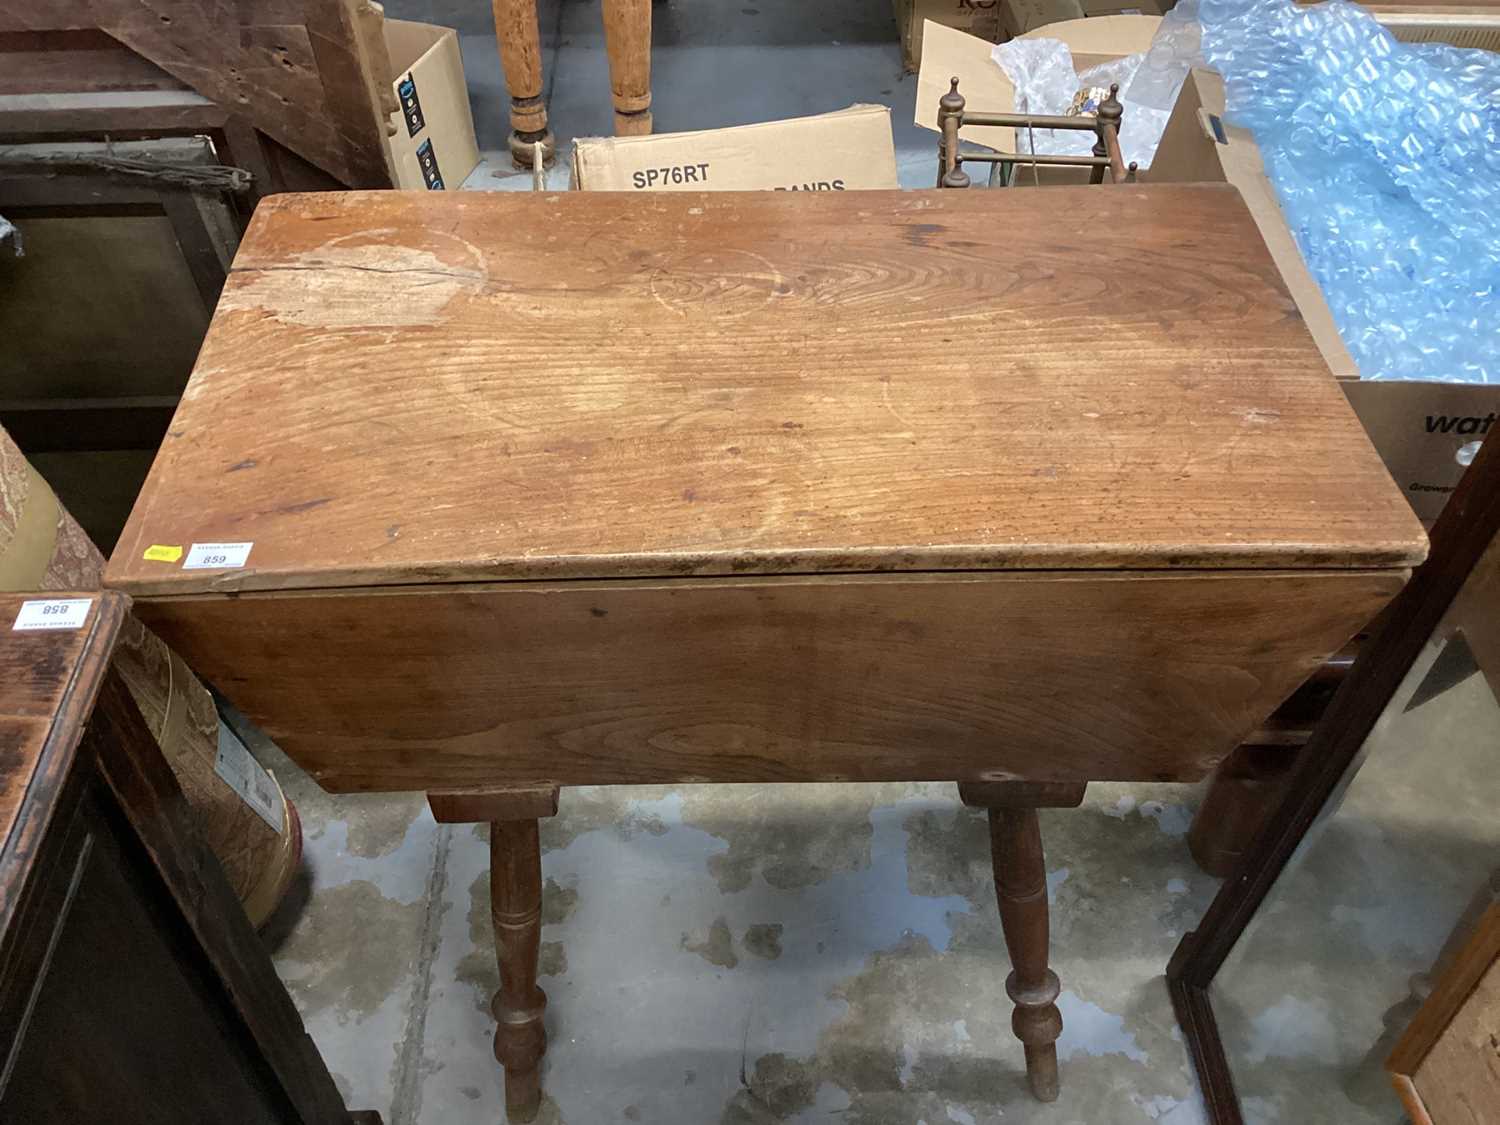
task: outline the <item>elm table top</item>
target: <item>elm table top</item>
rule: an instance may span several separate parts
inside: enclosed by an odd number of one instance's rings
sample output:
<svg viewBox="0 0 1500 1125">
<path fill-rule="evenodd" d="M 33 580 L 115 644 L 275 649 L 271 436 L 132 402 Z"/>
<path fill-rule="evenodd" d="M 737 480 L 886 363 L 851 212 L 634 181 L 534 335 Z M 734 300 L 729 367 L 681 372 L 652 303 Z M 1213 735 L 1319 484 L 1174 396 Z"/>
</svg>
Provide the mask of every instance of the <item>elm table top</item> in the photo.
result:
<svg viewBox="0 0 1500 1125">
<path fill-rule="evenodd" d="M 1423 559 L 1426 539 L 1318 354 L 1237 191 L 1221 184 L 1001 191 L 669 194 L 333 193 L 276 196 L 261 203 L 242 245 L 179 410 L 109 568 L 108 583 L 138 595 L 549 578 L 994 569 L 1407 567 Z M 253 541 L 243 570 L 192 570 L 142 557 L 150 545 Z"/>
</svg>

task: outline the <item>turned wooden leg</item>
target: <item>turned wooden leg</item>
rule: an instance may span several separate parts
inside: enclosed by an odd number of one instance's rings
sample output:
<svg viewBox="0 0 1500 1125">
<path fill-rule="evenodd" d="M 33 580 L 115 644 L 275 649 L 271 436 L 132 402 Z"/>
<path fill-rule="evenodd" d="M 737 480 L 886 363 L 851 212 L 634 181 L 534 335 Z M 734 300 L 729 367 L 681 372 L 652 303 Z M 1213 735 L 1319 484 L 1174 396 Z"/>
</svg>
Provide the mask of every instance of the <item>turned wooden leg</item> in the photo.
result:
<svg viewBox="0 0 1500 1125">
<path fill-rule="evenodd" d="M 990 809 L 988 813 L 997 897 L 1002 926 L 1013 968 L 1006 981 L 1006 992 L 1015 1005 L 1012 1020 L 1013 1031 L 1023 1044 L 1027 1074 L 1034 1095 L 1045 1102 L 1057 1099 L 1060 1090 L 1055 1043 L 1063 1026 L 1055 1001 L 1061 989 L 1057 975 L 1048 968 L 1049 918 L 1043 853 L 1036 809 Z"/>
<path fill-rule="evenodd" d="M 540 935 L 541 879 L 538 820 L 492 821 L 491 826 L 491 876 L 492 916 L 501 984 L 491 1003 L 497 1023 L 493 1052 L 504 1068 L 507 1116 L 512 1121 L 530 1122 L 538 1111 L 541 1094 L 540 1066 L 546 1045 L 544 1022 L 546 996 L 537 984 Z"/>
<path fill-rule="evenodd" d="M 546 1048 L 544 1017 L 547 997 L 537 984 L 541 923 L 541 874 L 538 818 L 556 814 L 558 790 L 552 786 L 498 790 L 431 792 L 427 796 L 436 820 L 447 823 L 490 822 L 492 920 L 501 985 L 490 1005 L 497 1022 L 493 1053 L 504 1069 L 505 1100 L 508 1120 L 527 1123 L 536 1117 L 541 1101 L 541 1064 Z"/>
<path fill-rule="evenodd" d="M 1084 783 L 983 782 L 959 784 L 963 803 L 987 809 L 998 909 L 1012 967 L 1005 988 L 1014 1005 L 1012 1031 L 1023 1044 L 1028 1081 L 1034 1095 L 1041 1101 L 1056 1101 L 1060 1089 L 1055 1043 L 1062 1029 L 1062 1018 L 1055 1003 L 1060 991 L 1059 979 L 1048 966 L 1049 924 L 1045 863 L 1036 808 L 1041 807 L 1074 807 L 1083 801 Z"/>
<path fill-rule="evenodd" d="M 651 36 L 651 0 L 603 0 L 603 18 L 614 110 L 615 135 L 649 135 L 653 129 L 650 86 Z"/>
<path fill-rule="evenodd" d="M 498 48 L 511 101 L 510 118 L 512 129 L 508 144 L 516 168 L 531 169 L 533 161 L 533 144 L 542 143 L 546 160 L 550 163 L 555 153 L 555 140 L 548 126 L 547 111 L 542 98 L 543 83 L 540 39 L 536 0 L 492 0 Z"/>
<path fill-rule="evenodd" d="M 1187 838 L 1190 852 L 1200 869 L 1213 877 L 1224 878 L 1231 874 L 1264 821 L 1281 799 L 1300 752 L 1300 747 L 1241 745 L 1220 764 L 1192 821 Z"/>
</svg>

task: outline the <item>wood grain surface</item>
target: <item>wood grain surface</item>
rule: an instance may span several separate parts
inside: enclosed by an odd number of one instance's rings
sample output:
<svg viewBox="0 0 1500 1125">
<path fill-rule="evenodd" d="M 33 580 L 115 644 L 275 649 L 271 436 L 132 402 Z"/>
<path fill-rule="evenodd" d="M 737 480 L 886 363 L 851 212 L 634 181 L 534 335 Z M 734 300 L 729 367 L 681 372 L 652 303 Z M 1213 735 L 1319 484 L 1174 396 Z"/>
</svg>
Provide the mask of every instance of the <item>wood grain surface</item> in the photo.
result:
<svg viewBox="0 0 1500 1125">
<path fill-rule="evenodd" d="M 1197 780 L 1400 588 L 1400 572 L 1323 571 L 1306 573 L 886 575 L 507 583 L 422 590 L 299 592 L 154 599 L 136 605 L 148 623 L 329 790 L 462 789 L 504 785 L 855 780 Z"/>
<path fill-rule="evenodd" d="M 1236 191 L 1220 184 L 1035 191 L 673 194 L 330 193 L 269 199 L 256 211 L 178 413 L 109 569 L 108 582 L 137 594 L 507 579 L 1003 568 L 1407 567 L 1424 557 L 1425 537 L 1325 367 Z M 234 571 L 191 571 L 141 558 L 148 545 L 252 540 L 248 566 Z"/>
</svg>

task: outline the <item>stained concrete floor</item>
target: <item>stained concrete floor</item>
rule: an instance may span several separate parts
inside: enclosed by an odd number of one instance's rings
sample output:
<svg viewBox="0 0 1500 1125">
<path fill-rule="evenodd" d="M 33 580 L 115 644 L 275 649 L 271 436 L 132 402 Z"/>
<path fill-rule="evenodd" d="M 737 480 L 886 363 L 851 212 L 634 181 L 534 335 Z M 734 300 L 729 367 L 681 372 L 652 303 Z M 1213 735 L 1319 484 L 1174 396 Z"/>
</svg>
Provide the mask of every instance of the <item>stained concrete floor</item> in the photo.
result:
<svg viewBox="0 0 1500 1125">
<path fill-rule="evenodd" d="M 1186 787 L 1094 785 L 1082 809 L 1043 813 L 1055 968 L 1063 981 L 1062 1099 L 1046 1107 L 1029 1098 L 1003 986 L 1008 967 L 993 899 L 985 822 L 943 785 L 570 789 L 544 832 L 543 984 L 549 996 L 544 1125 L 842 1122 L 846 1125 L 1035 1122 L 1195 1125 L 1205 1118 L 1161 975 L 1180 934 L 1194 925 L 1217 887 L 1192 864 L 1184 840 L 1197 794 Z M 488 926 L 487 847 L 482 828 L 435 825 L 420 795 L 329 797 L 263 739 L 253 745 L 300 808 L 307 836 L 305 876 L 265 933 L 279 968 L 350 1105 L 381 1110 L 388 1125 L 494 1123 L 505 1116 L 487 999 L 498 983 Z M 1410 912 L 1404 883 L 1372 886 L 1387 869 L 1420 886 L 1424 859 L 1401 860 L 1403 826 L 1377 784 L 1327 836 L 1346 845 L 1274 906 L 1273 940 L 1257 939 L 1224 989 L 1227 1031 L 1256 1124 L 1399 1120 L 1389 1095 L 1366 1112 L 1341 1093 L 1362 1049 L 1429 950 L 1466 875 L 1445 867 L 1441 894 L 1417 899 L 1427 921 L 1391 936 Z M 915 79 L 902 76 L 890 7 L 881 0 L 669 0 L 655 4 L 654 90 L 657 131 L 710 127 L 827 111 L 858 101 L 891 104 L 903 186 L 927 186 L 935 138 L 910 124 Z M 542 0 L 544 66 L 561 159 L 548 186 L 564 188 L 570 139 L 609 132 L 610 107 L 597 4 Z M 470 189 L 527 189 L 504 155 L 506 101 L 487 6 L 467 0 L 387 0 L 388 14 L 458 27 L 484 161 L 463 186 Z M 1330 912 L 1327 888 L 1352 870 L 1366 873 Z M 1450 861 L 1465 850 L 1461 830 L 1444 852 Z M 1361 972 L 1380 983 L 1355 1001 Z"/>
<path fill-rule="evenodd" d="M 990 1123 L 1006 1120 L 1193 1123 L 1204 1120 L 1161 976 L 1177 937 L 1203 911 L 1216 885 L 1192 865 L 1183 840 L 1190 817 L 1183 787 L 1098 785 L 1082 809 L 1044 813 L 1055 968 L 1062 980 L 1064 1099 L 1049 1108 L 1031 1100 L 1003 986 L 1009 968 L 996 913 L 984 817 L 958 804 L 952 785 L 928 784 L 565 789 L 558 817 L 543 824 L 542 982 L 548 996 L 545 1125 L 621 1122 L 757 1124 L 773 1122 Z M 389 1124 L 494 1122 L 503 1118 L 502 1080 L 491 1053 L 489 998 L 498 984 L 490 932 L 485 828 L 435 825 L 419 796 L 328 797 L 263 741 L 255 751 L 274 768 L 304 817 L 309 880 L 266 931 L 279 968 L 351 1106 L 380 1108 Z"/>
</svg>

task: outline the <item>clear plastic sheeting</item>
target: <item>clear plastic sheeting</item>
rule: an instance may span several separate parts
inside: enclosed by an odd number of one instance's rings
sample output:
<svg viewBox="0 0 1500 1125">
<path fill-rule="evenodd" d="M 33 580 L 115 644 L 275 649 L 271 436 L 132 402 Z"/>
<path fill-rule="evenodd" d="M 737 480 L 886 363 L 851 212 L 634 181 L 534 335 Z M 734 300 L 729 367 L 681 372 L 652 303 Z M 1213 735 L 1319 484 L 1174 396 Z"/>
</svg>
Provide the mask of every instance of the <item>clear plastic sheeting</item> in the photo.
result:
<svg viewBox="0 0 1500 1125">
<path fill-rule="evenodd" d="M 992 58 L 1015 86 L 1015 112 L 1042 115 L 1066 115 L 1080 89 L 1117 84 L 1126 91 L 1145 54 L 1136 54 L 1105 62 L 1080 73 L 1075 70 L 1070 49 L 1060 40 L 1041 38 L 1016 38 L 993 48 Z M 1148 169 L 1171 113 L 1137 104 L 1122 97 L 1123 113 L 1119 140 L 1124 161 Z M 1072 130 L 1017 130 L 1017 151 L 1022 153 L 1084 155 L 1090 153 L 1096 137 L 1092 132 Z"/>
<path fill-rule="evenodd" d="M 15 257 L 24 257 L 23 241 L 20 229 L 0 215 L 0 249 L 4 249 L 8 243 Z"/>
<path fill-rule="evenodd" d="M 1134 102 L 1147 107 L 1168 112 L 1173 108 L 1182 85 L 1192 67 L 1202 65 L 1201 30 L 1199 19 L 1199 0 L 1181 0 L 1163 17 L 1149 49 L 1145 54 L 1128 87 L 1123 87 L 1124 95 Z"/>
<path fill-rule="evenodd" d="M 1367 13 L 1347 0 L 1302 7 L 1290 0 L 1200 0 L 1203 61 L 1225 77 L 1227 117 L 1254 133 L 1292 233 L 1323 291 L 1345 343 L 1366 379 L 1435 379 L 1500 383 L 1500 330 L 1496 323 L 1500 248 L 1500 54 L 1443 45 L 1399 43 Z"/>
</svg>

